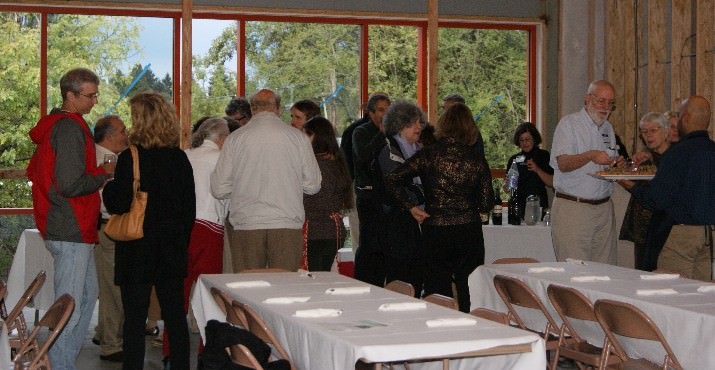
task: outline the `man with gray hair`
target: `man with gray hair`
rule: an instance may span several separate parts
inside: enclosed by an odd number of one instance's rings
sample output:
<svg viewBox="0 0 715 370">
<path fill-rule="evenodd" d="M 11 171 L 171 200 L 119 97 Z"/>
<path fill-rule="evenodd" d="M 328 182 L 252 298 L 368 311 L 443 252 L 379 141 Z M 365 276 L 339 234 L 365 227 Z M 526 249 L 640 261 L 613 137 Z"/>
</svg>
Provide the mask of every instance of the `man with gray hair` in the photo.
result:
<svg viewBox="0 0 715 370">
<path fill-rule="evenodd" d="M 619 158 L 615 132 L 608 118 L 615 104 L 615 89 L 610 82 L 603 80 L 591 82 L 586 93 L 584 106 L 580 111 L 564 116 L 557 125 L 554 135 L 552 146 L 550 164 L 554 171 L 553 183 L 555 191 L 555 197 L 552 208 L 552 237 L 558 261 L 570 258 L 616 264 L 616 229 L 613 203 L 610 197 L 614 188 L 611 182 L 594 178 L 590 174 L 616 164 Z"/>
<path fill-rule="evenodd" d="M 272 90 L 264 89 L 257 92 L 251 99 L 252 118 L 245 126 L 229 135 L 225 142 L 214 171 L 211 175 L 211 193 L 218 199 L 230 199 L 229 219 L 232 229 L 230 236 L 233 271 L 239 272 L 245 269 L 273 267 L 294 271 L 299 268 L 303 247 L 302 227 L 305 219 L 303 204 L 303 194 L 315 194 L 320 190 L 322 177 L 308 137 L 303 133 L 287 125 L 279 118 L 280 106 L 280 97 Z"/>
<path fill-rule="evenodd" d="M 113 362 L 121 362 L 123 358 L 123 331 L 124 313 L 120 288 L 114 283 L 115 253 L 115 242 L 106 235 L 103 230 L 109 218 L 109 215 L 102 200 L 101 209 L 101 216 L 99 228 L 99 242 L 95 251 L 95 260 L 99 291 L 98 319 L 95 336 L 100 345 L 100 359 Z M 128 147 L 128 137 L 125 125 L 120 117 L 115 115 L 110 115 L 99 118 L 94 129 L 94 136 L 97 165 L 101 165 L 107 161 L 116 163 L 117 156 Z"/>
</svg>

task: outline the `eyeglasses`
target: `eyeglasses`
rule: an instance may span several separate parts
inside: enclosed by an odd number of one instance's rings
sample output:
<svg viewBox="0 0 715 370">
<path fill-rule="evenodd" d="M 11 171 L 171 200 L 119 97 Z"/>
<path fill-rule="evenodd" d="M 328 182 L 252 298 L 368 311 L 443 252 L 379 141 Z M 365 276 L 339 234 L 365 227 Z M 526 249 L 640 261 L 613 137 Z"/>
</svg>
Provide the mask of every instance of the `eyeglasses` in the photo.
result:
<svg viewBox="0 0 715 370">
<path fill-rule="evenodd" d="M 88 98 L 92 100 L 97 99 L 99 99 L 98 98 L 100 94 L 97 92 L 98 93 L 89 94 L 77 93 L 77 94 Z"/>
<path fill-rule="evenodd" d="M 593 101 L 597 104 L 602 106 L 607 104 L 611 109 L 615 108 L 616 104 L 616 100 L 610 100 L 605 98 L 601 98 L 593 94 L 588 94 L 593 97 L 592 101 Z"/>
<path fill-rule="evenodd" d="M 520 143 L 524 143 L 533 142 L 533 139 L 531 138 L 520 138 L 519 141 Z"/>
<path fill-rule="evenodd" d="M 641 135 L 645 136 L 658 133 L 661 129 L 660 127 L 655 127 L 657 128 L 645 129 L 641 129 L 640 132 Z"/>
</svg>

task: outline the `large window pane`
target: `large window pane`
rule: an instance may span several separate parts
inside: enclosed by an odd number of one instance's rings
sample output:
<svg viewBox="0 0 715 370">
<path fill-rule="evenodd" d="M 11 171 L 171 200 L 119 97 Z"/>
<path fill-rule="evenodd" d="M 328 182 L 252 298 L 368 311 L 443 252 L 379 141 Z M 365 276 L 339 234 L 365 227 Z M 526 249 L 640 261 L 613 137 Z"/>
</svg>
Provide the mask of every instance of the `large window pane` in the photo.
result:
<svg viewBox="0 0 715 370">
<path fill-rule="evenodd" d="M 196 122 L 201 116 L 223 116 L 226 105 L 236 93 L 236 21 L 194 19 L 192 25 L 193 84 L 192 89 L 192 122 Z"/>
<path fill-rule="evenodd" d="M 320 104 L 325 117 L 335 124 L 339 134 L 352 121 L 360 115 L 358 94 L 359 84 L 358 52 L 359 26 L 349 25 L 270 22 L 247 22 L 246 39 L 247 91 L 251 92 L 264 87 L 274 89 L 282 95 L 285 111 L 296 101 L 304 99 L 311 99 Z M 288 115 L 284 113 L 284 120 L 289 121 Z"/>
<path fill-rule="evenodd" d="M 370 25 L 368 30 L 369 46 L 369 65 L 368 70 L 369 92 L 384 92 L 394 99 L 401 99 L 415 102 L 417 97 L 417 28 L 409 26 Z"/>
<path fill-rule="evenodd" d="M 23 230 L 28 229 L 35 228 L 34 217 L 28 213 L 21 215 L 0 215 L 0 278 L 6 280 L 8 276 L 12 261 L 18 242 Z"/>
<path fill-rule="evenodd" d="M 514 130 L 526 117 L 527 67 L 527 54 L 528 32 L 519 30 L 439 28 L 439 98 L 455 93 L 462 95 L 473 112 L 484 139 L 487 160 L 492 168 L 504 168 L 510 155 L 519 151 L 511 142 Z"/>
<path fill-rule="evenodd" d="M 161 66 L 171 59 L 171 21 L 167 19 L 154 19 L 154 22 L 142 23 L 138 17 L 95 16 L 64 14 L 51 14 L 48 19 L 48 109 L 61 106 L 61 98 L 59 88 L 59 79 L 69 69 L 76 67 L 86 67 L 96 72 L 100 78 L 100 97 L 96 106 L 85 118 L 91 125 L 98 118 L 109 113 L 120 115 L 130 125 L 129 115 L 128 98 L 139 91 L 152 90 L 164 93 L 169 99 L 171 95 L 171 83 L 170 70 L 163 68 L 163 77 L 157 77 L 151 66 L 144 70 L 151 63 Z M 146 59 L 144 49 L 151 50 L 154 61 Z M 147 26 L 152 26 L 149 33 L 144 30 Z M 158 55 L 156 50 L 165 50 Z M 160 44 L 165 47 L 158 48 Z"/>
</svg>

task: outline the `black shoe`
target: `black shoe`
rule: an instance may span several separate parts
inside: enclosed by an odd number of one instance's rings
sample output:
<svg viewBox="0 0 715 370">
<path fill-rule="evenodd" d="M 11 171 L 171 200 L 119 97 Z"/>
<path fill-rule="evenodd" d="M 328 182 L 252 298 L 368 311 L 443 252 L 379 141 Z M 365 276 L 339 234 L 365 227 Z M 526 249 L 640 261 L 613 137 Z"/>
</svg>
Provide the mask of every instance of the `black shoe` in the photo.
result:
<svg viewBox="0 0 715 370">
<path fill-rule="evenodd" d="M 157 336 L 160 332 L 158 326 L 156 326 L 152 328 L 146 328 L 145 331 L 145 335 L 148 336 Z"/>
<path fill-rule="evenodd" d="M 164 365 L 163 369 L 165 370 L 169 370 L 171 369 L 171 365 L 169 357 L 164 357 L 162 360 L 163 365 Z"/>
<path fill-rule="evenodd" d="M 92 343 L 99 346 L 100 344 L 100 340 L 98 338 L 94 337 L 93 337 L 91 341 L 92 341 Z"/>
<path fill-rule="evenodd" d="M 119 351 L 108 355 L 100 355 L 100 359 L 105 361 L 114 362 L 123 362 L 123 351 Z"/>
</svg>

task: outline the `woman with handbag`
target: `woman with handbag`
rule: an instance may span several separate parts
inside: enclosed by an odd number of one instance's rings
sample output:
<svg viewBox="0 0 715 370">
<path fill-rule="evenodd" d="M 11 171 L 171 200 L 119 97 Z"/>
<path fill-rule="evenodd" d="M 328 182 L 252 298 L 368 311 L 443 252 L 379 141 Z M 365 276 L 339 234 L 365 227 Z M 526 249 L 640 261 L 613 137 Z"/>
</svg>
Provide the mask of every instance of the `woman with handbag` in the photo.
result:
<svg viewBox="0 0 715 370">
<path fill-rule="evenodd" d="M 134 240 L 116 241 L 115 282 L 120 286 L 125 314 L 123 333 L 124 339 L 124 354 L 123 369 L 143 369 L 145 349 L 144 334 L 151 288 L 155 286 L 171 350 L 168 360 L 174 370 L 185 370 L 189 368 L 189 335 L 183 301 L 183 280 L 187 273 L 187 252 L 190 234 L 195 218 L 195 194 L 192 168 L 184 151 L 179 148 L 180 126 L 173 106 L 157 93 L 139 93 L 130 100 L 132 126 L 129 136 L 130 144 L 136 147 L 138 156 L 134 156 L 129 149 L 120 154 L 114 179 L 105 186 L 103 193 L 106 207 L 110 214 L 123 214 L 129 211 L 135 197 L 133 185 L 134 175 L 134 163 L 138 161 L 139 191 L 146 193 L 146 204 L 143 223 L 143 237 Z"/>
</svg>

